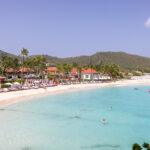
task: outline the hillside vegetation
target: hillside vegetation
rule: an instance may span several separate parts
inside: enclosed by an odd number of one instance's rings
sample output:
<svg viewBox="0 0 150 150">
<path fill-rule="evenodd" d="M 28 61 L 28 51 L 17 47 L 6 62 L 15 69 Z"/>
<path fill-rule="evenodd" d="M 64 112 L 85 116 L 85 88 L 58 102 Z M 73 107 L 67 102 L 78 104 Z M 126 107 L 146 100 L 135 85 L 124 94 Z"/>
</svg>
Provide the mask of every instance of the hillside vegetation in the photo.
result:
<svg viewBox="0 0 150 150">
<path fill-rule="evenodd" d="M 99 52 L 89 56 L 80 56 L 76 57 L 60 58 L 46 55 L 42 55 L 46 60 L 47 62 L 58 63 L 64 64 L 64 63 L 68 64 L 72 64 L 74 62 L 78 63 L 80 65 L 86 65 L 91 63 L 94 64 L 101 64 L 99 63 L 109 64 L 113 63 L 118 64 L 121 68 L 122 69 L 130 69 L 128 70 L 136 69 L 141 67 L 150 68 L 150 58 L 136 55 L 132 55 L 124 52 Z M 19 57 L 12 54 L 10 54 L 0 50 L 0 57 L 4 55 L 10 56 L 13 57 Z M 34 56 L 30 56 L 30 57 L 34 57 L 35 55 Z"/>
</svg>

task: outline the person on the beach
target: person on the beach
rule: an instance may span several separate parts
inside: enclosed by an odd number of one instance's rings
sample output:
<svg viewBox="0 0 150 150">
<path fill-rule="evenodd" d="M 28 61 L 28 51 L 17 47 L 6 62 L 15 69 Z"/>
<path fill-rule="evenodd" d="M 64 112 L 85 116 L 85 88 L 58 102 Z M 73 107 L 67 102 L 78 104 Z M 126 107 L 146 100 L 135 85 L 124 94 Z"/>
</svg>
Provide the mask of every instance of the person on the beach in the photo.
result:
<svg viewBox="0 0 150 150">
<path fill-rule="evenodd" d="M 47 91 L 47 87 L 44 87 L 45 91 L 46 93 Z"/>
</svg>

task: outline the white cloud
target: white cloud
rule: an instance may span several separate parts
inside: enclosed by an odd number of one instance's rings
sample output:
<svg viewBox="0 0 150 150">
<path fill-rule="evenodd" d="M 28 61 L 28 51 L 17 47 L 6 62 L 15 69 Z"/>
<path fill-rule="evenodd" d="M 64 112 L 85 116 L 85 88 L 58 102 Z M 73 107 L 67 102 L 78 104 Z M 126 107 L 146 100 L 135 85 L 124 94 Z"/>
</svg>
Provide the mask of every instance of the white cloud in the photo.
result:
<svg viewBox="0 0 150 150">
<path fill-rule="evenodd" d="M 145 23 L 145 25 L 144 23 L 145 27 L 150 28 L 150 16 Z"/>
</svg>

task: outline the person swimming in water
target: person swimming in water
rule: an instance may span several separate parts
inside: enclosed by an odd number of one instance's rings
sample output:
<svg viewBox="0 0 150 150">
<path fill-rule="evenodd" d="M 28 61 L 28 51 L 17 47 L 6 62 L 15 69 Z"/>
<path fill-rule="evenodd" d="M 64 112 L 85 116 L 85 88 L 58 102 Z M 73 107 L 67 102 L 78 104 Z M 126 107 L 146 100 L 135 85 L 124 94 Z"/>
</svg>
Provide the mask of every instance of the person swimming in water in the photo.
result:
<svg viewBox="0 0 150 150">
<path fill-rule="evenodd" d="M 104 124 L 106 124 L 106 120 L 104 118 L 101 123 Z"/>
<path fill-rule="evenodd" d="M 110 110 L 112 110 L 112 106 L 111 105 Z"/>
</svg>

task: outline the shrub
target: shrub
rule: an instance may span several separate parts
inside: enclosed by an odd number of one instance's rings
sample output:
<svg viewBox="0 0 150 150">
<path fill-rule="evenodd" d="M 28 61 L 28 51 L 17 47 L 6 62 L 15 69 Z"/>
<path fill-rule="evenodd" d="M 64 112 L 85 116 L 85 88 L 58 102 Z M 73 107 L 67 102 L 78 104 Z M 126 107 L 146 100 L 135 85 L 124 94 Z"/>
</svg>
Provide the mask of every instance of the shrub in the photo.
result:
<svg viewBox="0 0 150 150">
<path fill-rule="evenodd" d="M 133 76 L 142 76 L 140 74 L 134 71 L 132 72 Z"/>
<path fill-rule="evenodd" d="M 14 79 L 13 82 L 17 82 L 21 84 L 24 84 L 25 80 L 24 79 L 22 80 L 18 79 Z"/>
<path fill-rule="evenodd" d="M 1 88 L 10 88 L 11 86 L 12 85 L 1 84 Z"/>
<path fill-rule="evenodd" d="M 5 83 L 12 83 L 14 81 L 12 80 L 5 80 Z"/>
</svg>

